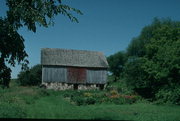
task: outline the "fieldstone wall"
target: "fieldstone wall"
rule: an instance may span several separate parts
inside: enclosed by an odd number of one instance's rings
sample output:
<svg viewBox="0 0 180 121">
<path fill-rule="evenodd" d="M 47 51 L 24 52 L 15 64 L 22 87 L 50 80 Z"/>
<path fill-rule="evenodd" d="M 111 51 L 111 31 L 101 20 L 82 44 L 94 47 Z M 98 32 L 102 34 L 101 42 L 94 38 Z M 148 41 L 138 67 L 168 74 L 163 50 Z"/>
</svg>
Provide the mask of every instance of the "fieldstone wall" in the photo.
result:
<svg viewBox="0 0 180 121">
<path fill-rule="evenodd" d="M 98 89 L 98 87 L 96 87 L 96 84 L 87 85 L 83 85 L 82 84 L 78 85 L 78 90 L 87 90 Z"/>
<path fill-rule="evenodd" d="M 47 89 L 62 90 L 72 89 L 73 91 L 74 88 L 74 84 L 60 83 L 57 82 L 51 83 L 42 82 L 42 85 L 46 87 Z M 78 90 L 87 90 L 100 89 L 98 88 L 100 87 L 95 84 L 87 84 L 89 85 L 82 84 L 78 84 Z"/>
<path fill-rule="evenodd" d="M 51 83 L 47 83 L 43 82 L 42 85 L 46 85 L 44 86 L 48 89 L 51 89 L 60 90 L 73 89 L 73 85 L 71 83 L 71 85 L 64 83 L 56 83 L 58 82 Z"/>
</svg>

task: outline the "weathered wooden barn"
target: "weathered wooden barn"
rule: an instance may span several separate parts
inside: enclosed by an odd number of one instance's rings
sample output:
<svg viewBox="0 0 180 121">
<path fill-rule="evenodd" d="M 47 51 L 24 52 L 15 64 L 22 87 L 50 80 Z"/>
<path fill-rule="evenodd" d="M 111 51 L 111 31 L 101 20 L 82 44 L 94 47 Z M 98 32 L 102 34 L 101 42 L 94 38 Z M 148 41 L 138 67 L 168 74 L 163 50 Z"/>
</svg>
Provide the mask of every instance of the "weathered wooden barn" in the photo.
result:
<svg viewBox="0 0 180 121">
<path fill-rule="evenodd" d="M 105 56 L 100 52 L 81 50 L 73 50 L 48 48 L 44 48 L 42 49 L 41 50 L 41 54 L 42 74 L 42 84 L 43 84 L 48 88 L 52 88 L 61 90 L 68 89 L 93 89 L 98 88 L 103 89 L 107 81 L 107 74 L 108 64 Z"/>
</svg>

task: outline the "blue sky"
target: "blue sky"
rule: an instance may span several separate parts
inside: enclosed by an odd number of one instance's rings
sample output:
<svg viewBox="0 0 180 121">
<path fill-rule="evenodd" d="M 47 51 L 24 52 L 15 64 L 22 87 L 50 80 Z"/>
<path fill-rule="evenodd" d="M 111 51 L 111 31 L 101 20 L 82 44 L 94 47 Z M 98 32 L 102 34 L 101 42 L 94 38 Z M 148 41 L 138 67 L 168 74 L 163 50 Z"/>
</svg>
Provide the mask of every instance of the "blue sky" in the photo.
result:
<svg viewBox="0 0 180 121">
<path fill-rule="evenodd" d="M 47 28 L 38 27 L 36 33 L 31 32 L 25 27 L 19 30 L 19 33 L 24 37 L 26 50 L 29 56 L 28 58 L 30 62 L 29 66 L 31 67 L 35 65 L 40 63 L 40 52 L 41 48 L 60 48 L 71 49 L 86 50 L 99 51 L 103 52 L 105 56 L 108 56 L 115 53 L 126 49 L 132 38 L 138 36 L 144 26 L 151 24 L 154 17 L 163 18 L 169 17 L 173 20 L 180 20 L 180 0 L 63 0 L 62 3 L 69 5 L 82 11 L 84 15 L 80 15 L 74 14 L 78 19 L 80 23 L 72 23 L 68 18 L 61 15 L 56 16 L 54 20 L 55 23 L 54 26 Z M 12 78 L 16 78 L 20 70 L 20 66 L 17 65 L 14 69 L 12 66 Z M 1 16 L 5 15 L 5 9 L 6 11 L 5 3 L 1 1 L 0 6 L 0 14 Z"/>
</svg>

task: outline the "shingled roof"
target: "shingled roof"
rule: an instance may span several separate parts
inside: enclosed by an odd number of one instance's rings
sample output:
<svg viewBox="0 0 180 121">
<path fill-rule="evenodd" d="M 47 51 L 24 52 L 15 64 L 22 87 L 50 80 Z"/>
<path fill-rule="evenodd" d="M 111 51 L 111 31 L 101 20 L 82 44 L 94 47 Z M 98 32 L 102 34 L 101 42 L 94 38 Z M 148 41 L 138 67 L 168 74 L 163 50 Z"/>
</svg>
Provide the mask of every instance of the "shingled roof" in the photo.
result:
<svg viewBox="0 0 180 121">
<path fill-rule="evenodd" d="M 49 48 L 45 48 L 41 49 L 41 64 L 44 65 L 53 65 L 66 66 L 83 67 L 103 68 L 108 68 L 108 64 L 106 58 L 103 54 L 104 53 L 94 51 L 78 50 L 69 50 L 65 49 Z"/>
</svg>

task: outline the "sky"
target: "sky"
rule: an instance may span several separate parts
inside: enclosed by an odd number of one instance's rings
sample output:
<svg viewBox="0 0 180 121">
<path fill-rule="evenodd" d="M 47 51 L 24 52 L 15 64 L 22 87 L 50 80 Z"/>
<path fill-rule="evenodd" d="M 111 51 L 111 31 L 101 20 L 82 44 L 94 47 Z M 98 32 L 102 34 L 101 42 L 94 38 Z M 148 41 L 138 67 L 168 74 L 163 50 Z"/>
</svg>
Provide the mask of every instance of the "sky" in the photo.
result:
<svg viewBox="0 0 180 121">
<path fill-rule="evenodd" d="M 173 20 L 178 21 L 180 20 L 180 0 L 62 0 L 62 3 L 66 4 L 74 8 L 80 9 L 84 15 L 79 15 L 73 12 L 73 15 L 79 19 L 79 23 L 72 22 L 66 17 L 62 15 L 56 16 L 54 20 L 55 25 L 48 28 L 38 27 L 36 33 L 31 32 L 25 27 L 24 27 L 17 31 L 24 37 L 25 41 L 25 49 L 29 56 L 28 59 L 30 63 L 29 68 L 37 64 L 40 64 L 40 54 L 41 48 L 57 48 L 70 49 L 83 50 L 98 51 L 103 52 L 106 57 L 115 53 L 119 51 L 125 51 L 133 37 L 137 37 L 140 33 L 143 27 L 148 25 L 152 23 L 154 17 L 163 18 L 169 17 Z M 17 64 L 16 67 L 11 67 L 12 71 L 11 78 L 17 78 L 17 74 L 21 71 L 21 67 Z M 0 4 L 0 16 L 5 16 L 7 8 L 4 1 L 4 0 Z"/>
</svg>

